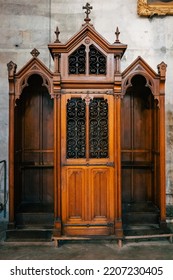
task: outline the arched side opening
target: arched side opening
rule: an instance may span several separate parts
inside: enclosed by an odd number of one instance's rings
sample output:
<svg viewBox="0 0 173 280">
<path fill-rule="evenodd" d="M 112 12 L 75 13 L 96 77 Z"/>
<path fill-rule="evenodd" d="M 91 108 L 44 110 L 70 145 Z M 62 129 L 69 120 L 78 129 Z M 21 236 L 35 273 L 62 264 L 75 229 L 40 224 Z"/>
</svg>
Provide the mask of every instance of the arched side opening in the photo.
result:
<svg viewBox="0 0 173 280">
<path fill-rule="evenodd" d="M 158 109 L 152 93 L 150 89 L 146 84 L 146 80 L 144 76 L 140 75 L 135 75 L 131 80 L 131 86 L 127 88 L 126 92 L 122 101 L 121 112 L 121 152 L 122 174 L 122 191 L 123 217 L 124 227 L 131 225 L 150 224 L 156 224 L 159 220 L 159 183 L 158 179 L 159 169 L 159 162 L 158 158 L 159 154 L 158 119 Z"/>
<path fill-rule="evenodd" d="M 15 110 L 15 143 L 14 147 L 15 151 L 15 181 L 14 179 L 15 187 L 15 218 L 17 225 L 53 223 L 53 159 L 54 155 L 53 144 L 53 102 L 46 86 L 43 86 L 43 80 L 41 76 L 37 74 L 33 74 L 28 78 L 27 85 L 23 90 L 19 100 L 17 100 Z"/>
</svg>

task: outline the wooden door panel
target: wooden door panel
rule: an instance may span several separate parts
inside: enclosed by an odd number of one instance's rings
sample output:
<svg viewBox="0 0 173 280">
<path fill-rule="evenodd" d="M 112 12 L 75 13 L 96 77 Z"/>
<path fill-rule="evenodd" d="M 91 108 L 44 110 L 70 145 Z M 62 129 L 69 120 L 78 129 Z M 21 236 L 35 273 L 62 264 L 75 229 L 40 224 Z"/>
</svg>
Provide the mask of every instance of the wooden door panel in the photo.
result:
<svg viewBox="0 0 173 280">
<path fill-rule="evenodd" d="M 115 215 L 114 208 L 114 152 L 113 147 L 114 131 L 113 96 L 103 95 L 85 94 L 83 95 L 79 94 L 68 94 L 62 96 L 61 116 L 62 121 L 61 125 L 62 139 L 62 148 L 61 152 L 62 166 L 62 215 L 63 233 L 69 235 L 108 235 L 113 233 L 114 229 L 114 219 Z"/>
<path fill-rule="evenodd" d="M 63 221 L 66 223 L 74 223 L 78 222 L 82 223 L 85 219 L 85 214 L 84 210 L 86 205 L 85 200 L 85 170 L 84 168 L 72 167 L 66 167 L 68 168 L 64 168 L 63 173 L 62 175 L 64 180 L 63 183 L 63 194 L 62 198 L 63 204 L 63 209 L 62 213 L 63 217 Z"/>
<path fill-rule="evenodd" d="M 114 233 L 114 191 L 111 183 L 113 182 L 113 167 L 111 171 L 106 167 L 98 168 L 100 167 L 88 167 L 90 166 L 81 168 L 77 167 L 64 167 L 63 174 L 62 173 L 63 178 L 62 199 L 63 202 L 62 206 L 63 226 L 63 233 L 69 235 L 108 235 Z"/>
<path fill-rule="evenodd" d="M 91 195 L 91 220 L 95 222 L 108 222 L 113 221 L 113 215 L 112 210 L 114 207 L 114 195 L 112 187 L 113 177 L 113 169 L 107 168 L 105 167 L 101 168 L 97 167 L 99 168 L 91 168 L 90 170 L 90 174 L 89 179 L 90 177 Z"/>
</svg>

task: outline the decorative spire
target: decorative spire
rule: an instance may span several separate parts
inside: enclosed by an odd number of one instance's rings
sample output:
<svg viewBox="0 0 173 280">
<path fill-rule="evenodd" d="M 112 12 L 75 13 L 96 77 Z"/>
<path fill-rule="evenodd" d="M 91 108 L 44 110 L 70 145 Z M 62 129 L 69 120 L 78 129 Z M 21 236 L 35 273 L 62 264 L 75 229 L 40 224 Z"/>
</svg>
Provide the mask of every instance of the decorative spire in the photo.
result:
<svg viewBox="0 0 173 280">
<path fill-rule="evenodd" d="M 33 57 L 37 57 L 40 53 L 35 47 L 30 53 Z"/>
<path fill-rule="evenodd" d="M 114 43 L 114 44 L 119 43 L 120 43 L 119 39 L 120 31 L 119 33 L 119 28 L 117 26 L 115 34 L 116 35 L 116 39 Z"/>
<path fill-rule="evenodd" d="M 56 34 L 56 40 L 53 42 L 57 43 L 60 43 L 59 36 L 60 32 L 58 27 L 57 25 L 56 30 L 54 33 Z"/>
<path fill-rule="evenodd" d="M 91 14 L 91 9 L 93 9 L 92 5 L 91 7 L 89 3 L 85 3 L 87 4 L 84 6 L 83 5 L 83 9 L 87 10 L 85 11 L 86 15 L 86 18 L 83 20 L 87 23 L 89 23 L 89 22 L 91 19 L 89 17 L 90 12 Z"/>
<path fill-rule="evenodd" d="M 158 69 L 158 73 L 163 81 L 165 78 L 167 65 L 162 61 L 157 67 Z"/>
<path fill-rule="evenodd" d="M 9 76 L 10 78 L 10 76 L 14 76 L 15 72 L 16 74 L 17 65 L 12 61 L 10 61 L 7 65 Z"/>
</svg>

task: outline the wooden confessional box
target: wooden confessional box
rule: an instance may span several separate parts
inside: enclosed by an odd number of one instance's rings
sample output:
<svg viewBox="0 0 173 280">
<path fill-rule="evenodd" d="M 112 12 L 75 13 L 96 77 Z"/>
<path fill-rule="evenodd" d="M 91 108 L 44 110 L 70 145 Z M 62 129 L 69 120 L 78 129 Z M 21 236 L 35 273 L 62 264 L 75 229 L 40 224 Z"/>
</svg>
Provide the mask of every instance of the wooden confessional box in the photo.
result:
<svg viewBox="0 0 173 280">
<path fill-rule="evenodd" d="M 121 240 L 127 227 L 132 224 L 141 224 L 147 215 L 148 223 L 165 224 L 165 132 L 164 103 L 165 63 L 160 63 L 158 75 L 139 56 L 122 74 L 120 70 L 121 59 L 127 46 L 119 42 L 118 33 L 115 43 L 109 44 L 103 37 L 99 35 L 91 24 L 86 22 L 78 33 L 65 44 L 60 43 L 58 39 L 48 46 L 54 62 L 54 69 L 52 73 L 38 58 L 38 52 L 35 48 L 32 52 L 33 58 L 16 74 L 16 65 L 12 62 L 8 63 L 10 92 L 9 139 L 9 171 L 10 213 L 9 224 L 18 228 L 37 227 L 52 228 L 53 235 L 58 237 L 65 236 L 79 237 L 83 236 L 113 238 Z M 157 220 L 152 220 L 153 210 L 157 213 Z M 142 211 L 143 217 L 138 218 Z"/>
</svg>

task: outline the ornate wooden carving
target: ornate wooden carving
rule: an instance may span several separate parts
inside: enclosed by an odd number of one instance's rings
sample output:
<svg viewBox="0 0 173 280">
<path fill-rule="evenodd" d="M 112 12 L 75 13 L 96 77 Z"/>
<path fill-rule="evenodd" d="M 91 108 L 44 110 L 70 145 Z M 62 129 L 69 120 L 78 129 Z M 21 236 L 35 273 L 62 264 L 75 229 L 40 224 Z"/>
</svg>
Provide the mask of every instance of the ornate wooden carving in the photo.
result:
<svg viewBox="0 0 173 280">
<path fill-rule="evenodd" d="M 150 3 L 146 0 L 138 0 L 137 10 L 139 15 L 143 16 L 147 16 L 162 15 L 160 16 L 167 15 L 173 15 L 173 4 L 171 3 L 164 3 L 148 4 Z"/>
</svg>

